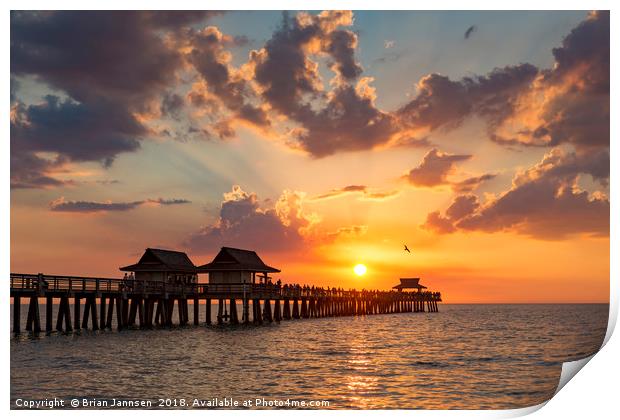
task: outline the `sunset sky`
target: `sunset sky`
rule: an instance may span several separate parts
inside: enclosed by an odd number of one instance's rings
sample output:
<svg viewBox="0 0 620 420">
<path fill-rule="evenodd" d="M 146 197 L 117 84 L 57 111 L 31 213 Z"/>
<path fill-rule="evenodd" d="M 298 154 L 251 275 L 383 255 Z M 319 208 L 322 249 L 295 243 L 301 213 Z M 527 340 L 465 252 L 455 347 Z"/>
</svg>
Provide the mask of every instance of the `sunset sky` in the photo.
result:
<svg viewBox="0 0 620 420">
<path fill-rule="evenodd" d="M 196 265 L 209 262 L 222 245 L 256 250 L 266 263 L 281 269 L 281 281 L 348 288 L 390 288 L 402 277 L 422 277 L 421 283 L 443 293 L 445 302 L 608 302 L 609 293 L 609 14 L 604 12 L 323 12 L 15 12 L 11 14 L 11 272 L 120 277 L 119 267 L 135 262 L 147 246 L 186 251 Z M 367 265 L 367 274 L 357 277 L 352 268 L 359 263 Z"/>
</svg>

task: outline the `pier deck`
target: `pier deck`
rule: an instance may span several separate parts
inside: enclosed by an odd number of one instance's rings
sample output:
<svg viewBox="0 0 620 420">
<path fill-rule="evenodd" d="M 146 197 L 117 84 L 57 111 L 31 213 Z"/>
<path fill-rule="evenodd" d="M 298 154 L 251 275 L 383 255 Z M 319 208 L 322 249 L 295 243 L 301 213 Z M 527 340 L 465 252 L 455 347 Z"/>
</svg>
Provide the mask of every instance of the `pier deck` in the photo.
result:
<svg viewBox="0 0 620 420">
<path fill-rule="evenodd" d="M 114 319 L 118 330 L 132 327 L 149 328 L 156 326 L 172 326 L 175 307 L 180 325 L 186 325 L 190 322 L 188 302 L 193 302 L 193 324 L 199 325 L 199 305 L 206 305 L 205 324 L 212 324 L 211 309 L 212 301 L 216 301 L 217 309 L 216 323 L 221 324 L 227 322 L 232 324 L 274 322 L 293 319 L 367 315 L 409 312 L 437 312 L 441 296 L 439 292 L 365 291 L 315 288 L 296 285 L 250 284 L 215 284 L 201 283 L 172 285 L 166 282 L 87 277 L 10 273 L 10 296 L 14 299 L 13 314 L 13 333 L 21 333 L 21 299 L 28 299 L 28 315 L 25 330 L 33 333 L 58 331 L 68 332 L 81 329 L 112 329 Z M 45 299 L 45 327 L 40 324 L 39 299 Z M 53 299 L 59 300 L 57 314 L 53 313 Z M 237 301 L 243 305 L 240 319 L 237 312 Z M 69 298 L 73 301 L 73 318 Z"/>
</svg>

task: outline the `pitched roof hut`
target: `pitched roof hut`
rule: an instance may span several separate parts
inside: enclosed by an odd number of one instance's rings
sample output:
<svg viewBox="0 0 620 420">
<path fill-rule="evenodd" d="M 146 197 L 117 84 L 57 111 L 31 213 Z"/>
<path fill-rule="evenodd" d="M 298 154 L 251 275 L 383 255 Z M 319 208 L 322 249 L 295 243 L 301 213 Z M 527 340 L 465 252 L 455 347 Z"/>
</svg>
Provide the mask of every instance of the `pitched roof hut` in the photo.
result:
<svg viewBox="0 0 620 420">
<path fill-rule="evenodd" d="M 404 289 L 417 289 L 418 292 L 422 290 L 423 289 L 427 289 L 427 287 L 422 285 L 419 283 L 420 279 L 421 278 L 400 278 L 400 284 L 396 285 L 391 289 L 396 289 L 400 292 Z"/>
<path fill-rule="evenodd" d="M 226 247 L 222 247 L 214 259 L 209 263 L 198 267 L 198 272 L 209 274 L 209 284 L 256 283 L 257 273 L 260 273 L 258 277 L 262 277 L 265 281 L 270 280 L 269 273 L 280 273 L 279 269 L 266 265 L 255 251 Z"/>
<path fill-rule="evenodd" d="M 197 282 L 197 268 L 187 255 L 183 252 L 151 248 L 147 248 L 141 258 L 137 263 L 120 268 L 121 271 L 131 272 L 135 273 L 136 280 L 155 281 L 166 281 L 170 283 L 177 283 L 182 282 L 186 284 Z"/>
</svg>

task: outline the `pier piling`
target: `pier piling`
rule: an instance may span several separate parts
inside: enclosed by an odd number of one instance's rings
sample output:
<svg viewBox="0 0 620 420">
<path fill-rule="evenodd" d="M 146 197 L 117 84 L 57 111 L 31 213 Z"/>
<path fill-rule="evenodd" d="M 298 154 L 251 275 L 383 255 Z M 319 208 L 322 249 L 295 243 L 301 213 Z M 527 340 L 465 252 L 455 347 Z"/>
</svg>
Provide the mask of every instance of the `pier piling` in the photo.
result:
<svg viewBox="0 0 620 420">
<path fill-rule="evenodd" d="M 25 328 L 29 333 L 36 334 L 42 331 L 39 298 L 45 305 L 45 331 L 47 335 L 54 331 L 53 319 L 56 314 L 55 331 L 68 333 L 75 329 L 94 330 L 112 328 L 115 315 L 118 331 L 138 324 L 139 328 L 171 327 L 174 323 L 183 326 L 190 324 L 189 302 L 193 304 L 193 325 L 200 325 L 200 306 L 204 300 L 206 325 L 212 324 L 211 305 L 213 299 L 217 300 L 217 324 L 239 324 L 239 310 L 242 314 L 241 320 L 244 324 L 268 322 L 314 318 L 427 312 L 438 313 L 438 302 L 442 302 L 440 293 L 427 291 L 414 279 L 402 279 L 397 291 L 362 291 L 294 286 L 283 286 L 264 282 L 260 284 L 180 284 L 178 288 L 164 283 L 160 289 L 150 284 L 128 283 L 122 280 L 18 274 L 11 273 L 11 296 L 13 300 L 13 332 L 18 335 L 21 331 L 21 308 L 23 300 L 27 299 L 28 310 Z M 407 292 L 400 290 L 400 287 L 417 287 L 417 291 Z M 55 299 L 59 301 L 57 312 L 53 304 Z M 238 309 L 237 304 L 240 299 L 242 307 Z M 250 302 L 252 306 L 252 317 L 249 310 Z"/>
</svg>

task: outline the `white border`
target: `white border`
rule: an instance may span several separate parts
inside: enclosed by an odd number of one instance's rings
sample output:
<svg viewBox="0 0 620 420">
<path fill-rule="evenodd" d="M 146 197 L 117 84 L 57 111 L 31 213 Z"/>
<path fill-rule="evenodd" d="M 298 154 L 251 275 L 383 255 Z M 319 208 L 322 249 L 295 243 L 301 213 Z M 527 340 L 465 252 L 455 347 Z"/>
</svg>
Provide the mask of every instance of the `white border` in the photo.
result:
<svg viewBox="0 0 620 420">
<path fill-rule="evenodd" d="M 257 418 L 276 418 L 325 416 L 381 418 L 387 415 L 403 418 L 502 418 L 519 416 L 535 412 L 532 416 L 539 419 L 556 418 L 608 418 L 618 413 L 617 390 L 619 369 L 616 355 L 620 347 L 617 337 L 611 336 L 618 315 L 618 262 L 613 257 L 611 261 L 610 308 L 610 321 L 604 347 L 579 374 L 579 378 L 569 382 L 548 404 L 516 410 L 482 411 L 363 411 L 329 412 L 304 411 L 292 413 L 287 410 L 275 410 L 244 412 L 211 411 L 207 413 L 196 411 L 176 411 L 174 415 L 205 417 L 205 415 L 228 419 L 250 416 Z M 471 0 L 466 3 L 457 1 L 436 0 L 432 2 L 417 2 L 392 0 L 370 3 L 347 0 L 332 0 L 294 1 L 271 0 L 258 3 L 245 0 L 191 1 L 183 0 L 167 1 L 157 0 L 133 2 L 114 0 L 94 4 L 68 0 L 47 1 L 39 0 L 6 1 L 7 8 L 2 17 L 4 36 L 1 59 L 4 65 L 4 98 L 9 97 L 9 42 L 10 38 L 9 9 L 145 9 L 278 10 L 282 9 L 297 10 L 337 9 L 370 10 L 462 10 L 465 5 L 470 10 L 532 10 L 611 9 L 612 56 L 611 75 L 618 75 L 617 56 L 617 23 L 615 3 L 611 1 L 589 1 L 567 0 L 560 2 L 529 0 L 497 2 L 493 1 Z M 10 193 L 8 180 L 10 176 L 8 107 L 10 103 L 5 98 L 5 135 L 1 145 L 2 164 L 0 168 L 4 181 L 1 186 L 2 202 L 0 209 L 3 225 L 1 240 L 0 264 L 6 276 L 10 270 Z M 618 185 L 618 149 L 611 143 L 611 256 L 618 256 L 618 222 L 613 210 L 617 209 Z M 85 414 L 92 418 L 112 415 L 122 417 L 145 415 L 134 411 L 113 412 L 95 411 L 82 412 L 65 410 L 39 412 L 11 411 L 10 415 L 20 419 L 43 416 L 54 418 L 80 417 Z M 10 375 L 9 366 L 7 362 L 1 366 L 3 371 L 2 391 L 5 397 L 4 409 L 8 411 Z M 2 348 L 3 360 L 9 361 L 10 324 L 4 320 L 5 336 Z M 612 76 L 611 85 L 611 100 L 612 112 L 617 109 L 617 86 Z M 611 117 L 611 139 L 617 139 L 617 111 Z M 0 292 L 2 302 L 9 302 L 8 287 L 1 287 Z M 163 411 L 154 411 L 147 414 L 156 418 L 163 418 L 168 415 Z M 575 362 L 564 369 L 574 368 L 579 362 Z M 9 315 L 6 306 L 2 313 Z"/>
</svg>

